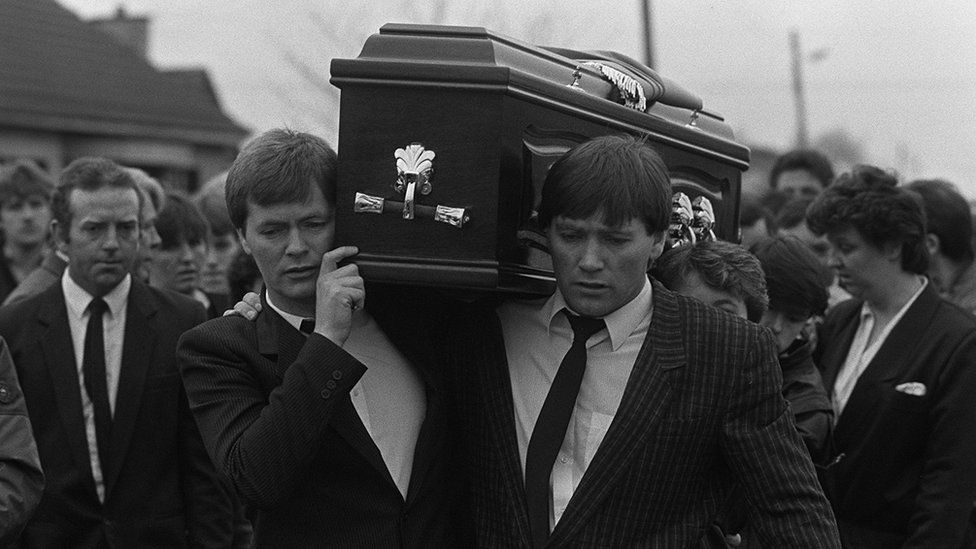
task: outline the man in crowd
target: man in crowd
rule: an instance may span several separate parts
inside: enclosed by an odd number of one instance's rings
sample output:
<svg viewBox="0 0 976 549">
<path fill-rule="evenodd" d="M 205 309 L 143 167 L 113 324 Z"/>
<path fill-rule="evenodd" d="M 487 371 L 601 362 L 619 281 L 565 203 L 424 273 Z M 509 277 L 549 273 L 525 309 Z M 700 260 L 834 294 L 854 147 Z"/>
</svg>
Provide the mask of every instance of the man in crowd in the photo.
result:
<svg viewBox="0 0 976 549">
<path fill-rule="evenodd" d="M 256 510 L 255 539 L 257 547 L 294 547 L 312 545 L 344 547 L 453 547 L 460 487 L 451 472 L 447 399 L 449 395 L 431 369 L 439 365 L 429 355 L 437 348 L 425 333 L 425 324 L 411 320 L 411 303 L 377 289 L 366 288 L 354 265 L 337 266 L 358 251 L 353 247 L 333 248 L 336 156 L 321 138 L 286 130 L 270 130 L 245 146 L 228 173 L 226 194 L 229 211 L 244 250 L 254 258 L 267 286 L 261 298 L 262 311 L 253 323 L 239 316 L 217 318 L 190 331 L 182 337 L 178 352 L 189 398 L 210 453 L 245 501 Z"/>
<path fill-rule="evenodd" d="M 820 152 L 810 149 L 796 149 L 779 156 L 772 167 L 769 178 L 769 185 L 771 190 L 782 195 L 787 199 L 802 198 L 813 199 L 829 186 L 834 176 L 833 168 L 829 160 Z"/>
<path fill-rule="evenodd" d="M 771 336 L 757 325 L 673 293 L 644 275 L 662 251 L 670 212 L 671 188 L 665 163 L 648 145 L 632 138 L 611 136 L 593 139 L 570 150 L 551 167 L 542 190 L 539 219 L 548 234 L 557 288 L 552 297 L 530 301 L 508 301 L 487 315 L 471 310 L 452 320 L 451 359 L 459 371 L 459 390 L 478 541 L 485 546 L 688 546 L 698 544 L 713 523 L 731 481 L 738 482 L 753 510 L 758 539 L 768 547 L 838 547 L 835 523 L 780 390 L 782 382 Z"/>
<path fill-rule="evenodd" d="M 226 547 L 231 533 L 230 507 L 189 410 L 174 355 L 178 335 L 203 320 L 203 309 L 191 299 L 149 288 L 130 274 L 139 256 L 141 195 L 130 174 L 114 163 L 103 158 L 81 158 L 66 167 L 54 196 L 52 230 L 58 249 L 68 257 L 68 267 L 58 283 L 37 295 L 0 310 L 0 334 L 7 340 L 19 375 L 48 485 L 39 505 L 20 538 L 23 547 L 134 547 L 157 546 Z"/>
<path fill-rule="evenodd" d="M 164 192 L 159 182 L 141 170 L 133 168 L 122 168 L 132 176 L 142 196 L 141 200 L 139 260 L 134 263 L 133 273 L 141 282 L 146 282 L 148 277 L 148 263 L 152 258 L 152 251 L 160 244 L 160 238 L 155 228 L 155 220 L 164 203 Z M 67 265 L 67 256 L 55 247 L 49 251 L 42 264 L 23 280 L 3 301 L 4 306 L 11 304 L 40 293 L 60 281 Z"/>
<path fill-rule="evenodd" d="M 976 313 L 976 268 L 972 243 L 972 216 L 967 201 L 950 182 L 942 180 L 917 180 L 906 186 L 920 196 L 926 217 L 926 230 L 925 245 L 929 254 L 928 276 L 943 298 L 972 313 Z"/>
<path fill-rule="evenodd" d="M 46 244 L 51 217 L 50 199 L 54 184 L 50 177 L 31 162 L 19 161 L 9 166 L 0 167 L 0 236 L 2 240 L 2 253 L 0 257 L 0 301 L 7 297 L 19 283 L 42 264 L 47 248 Z"/>
</svg>

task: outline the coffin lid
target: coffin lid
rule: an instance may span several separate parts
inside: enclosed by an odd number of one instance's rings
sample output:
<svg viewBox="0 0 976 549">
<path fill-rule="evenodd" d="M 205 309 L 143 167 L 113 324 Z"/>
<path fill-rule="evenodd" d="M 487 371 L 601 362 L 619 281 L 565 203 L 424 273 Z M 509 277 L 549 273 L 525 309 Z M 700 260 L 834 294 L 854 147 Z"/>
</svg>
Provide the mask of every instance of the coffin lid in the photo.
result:
<svg viewBox="0 0 976 549">
<path fill-rule="evenodd" d="M 613 52 L 587 52 L 535 46 L 477 27 L 401 24 L 389 23 L 368 39 L 357 59 L 334 59 L 331 67 L 332 83 L 341 88 L 350 85 L 398 86 L 492 90 L 607 123 L 629 133 L 651 133 L 654 141 L 664 142 L 747 169 L 750 150 L 734 140 L 732 129 L 721 116 L 705 109 L 700 98 L 667 78 L 621 54 Z M 649 100 L 646 112 L 637 111 L 608 99 L 613 87 L 598 70 L 581 64 L 581 60 L 593 60 L 625 68 L 629 74 L 648 82 L 644 87 Z M 571 87 L 577 67 L 580 71 L 579 90 Z"/>
</svg>

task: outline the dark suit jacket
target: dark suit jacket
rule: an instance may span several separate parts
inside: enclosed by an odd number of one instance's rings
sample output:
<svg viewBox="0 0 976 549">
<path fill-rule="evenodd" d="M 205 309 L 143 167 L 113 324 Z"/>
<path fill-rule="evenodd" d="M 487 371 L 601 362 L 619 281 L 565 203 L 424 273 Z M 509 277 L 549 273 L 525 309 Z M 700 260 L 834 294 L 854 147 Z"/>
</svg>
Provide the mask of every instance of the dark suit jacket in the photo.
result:
<svg viewBox="0 0 976 549">
<path fill-rule="evenodd" d="M 835 455 L 844 454 L 822 477 L 840 523 L 852 524 L 897 535 L 906 546 L 955 548 L 961 545 L 976 492 L 976 321 L 966 312 L 940 299 L 930 283 L 896 326 L 859 379 L 834 430 Z M 830 393 L 860 321 L 861 300 L 850 300 L 835 307 L 824 322 L 819 339 L 819 364 Z M 909 382 L 923 383 L 927 391 L 923 397 L 896 391 L 896 386 Z"/>
<path fill-rule="evenodd" d="M 781 392 L 782 380 L 771 335 L 754 324 L 673 293 L 654 282 L 653 319 L 612 424 L 549 540 L 549 547 L 699 547 L 724 500 L 730 479 L 741 482 L 763 542 L 770 547 L 839 547 L 833 516 Z M 530 538 L 522 472 L 516 436 L 511 385 L 499 320 L 494 313 L 486 316 L 472 310 L 455 320 L 457 345 L 449 360 L 462 365 L 458 381 L 464 426 L 467 473 L 473 479 L 472 500 L 479 547 L 528 547 Z"/>
<path fill-rule="evenodd" d="M 3 299 L 3 306 L 9 305 L 38 294 L 49 288 L 60 280 L 68 264 L 52 250 L 48 254 L 38 268 L 34 270 L 18 285 Z"/>
<path fill-rule="evenodd" d="M 143 547 L 224 546 L 231 532 L 230 509 L 189 410 L 177 366 L 175 348 L 180 333 L 204 320 L 201 305 L 175 293 L 156 290 L 133 280 L 128 300 L 121 372 L 113 420 L 111 460 L 105 474 L 106 492 L 104 504 L 98 500 L 89 459 L 78 376 L 63 293 L 59 283 L 38 295 L 0 310 L 0 335 L 7 339 L 21 382 L 47 482 L 42 501 L 21 537 L 22 547 Z"/>
<path fill-rule="evenodd" d="M 178 352 L 192 408 L 215 463 L 229 477 L 246 504 L 256 510 L 255 537 L 258 547 L 452 547 L 452 511 L 456 511 L 459 489 L 450 469 L 446 395 L 432 372 L 426 328 L 387 304 L 392 302 L 368 288 L 366 306 L 394 344 L 417 369 L 426 385 L 427 411 L 417 444 L 407 498 L 405 502 L 348 395 L 367 367 L 326 338 L 315 333 L 306 338 L 266 305 L 255 322 L 236 316 L 216 318 L 184 334 Z"/>
</svg>

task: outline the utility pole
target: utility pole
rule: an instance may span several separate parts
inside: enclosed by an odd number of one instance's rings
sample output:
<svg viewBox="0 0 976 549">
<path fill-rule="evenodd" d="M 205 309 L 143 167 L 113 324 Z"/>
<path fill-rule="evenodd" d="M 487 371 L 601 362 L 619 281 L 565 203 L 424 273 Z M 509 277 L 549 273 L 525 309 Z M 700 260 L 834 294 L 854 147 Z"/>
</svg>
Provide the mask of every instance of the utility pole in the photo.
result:
<svg viewBox="0 0 976 549">
<path fill-rule="evenodd" d="M 802 68 L 803 59 L 798 30 L 792 29 L 789 35 L 792 63 L 792 79 L 796 113 L 796 144 L 797 148 L 806 148 L 808 144 L 807 117 Z"/>
<path fill-rule="evenodd" d="M 652 21 L 652 8 L 651 4 L 652 0 L 641 0 L 643 9 L 643 22 L 645 54 L 645 63 L 650 69 L 655 69 L 653 44 Z"/>
</svg>

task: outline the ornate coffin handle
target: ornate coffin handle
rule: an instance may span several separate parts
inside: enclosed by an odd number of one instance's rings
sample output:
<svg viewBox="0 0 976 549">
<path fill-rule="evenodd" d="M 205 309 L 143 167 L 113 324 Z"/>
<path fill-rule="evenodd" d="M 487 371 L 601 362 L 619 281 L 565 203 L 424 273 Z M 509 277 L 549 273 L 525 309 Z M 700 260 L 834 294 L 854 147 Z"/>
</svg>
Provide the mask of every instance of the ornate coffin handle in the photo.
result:
<svg viewBox="0 0 976 549">
<path fill-rule="evenodd" d="M 430 194 L 432 190 L 433 160 L 437 157 L 434 151 L 425 149 L 421 143 L 413 143 L 405 147 L 396 149 L 394 156 L 396 163 L 398 176 L 392 188 L 404 197 L 402 201 L 392 200 L 357 192 L 354 205 L 354 213 L 379 213 L 398 211 L 403 219 L 411 220 L 420 217 L 448 224 L 460 228 L 470 219 L 467 209 L 440 205 L 432 207 L 418 204 L 416 200 L 418 196 L 425 196 Z"/>
</svg>

